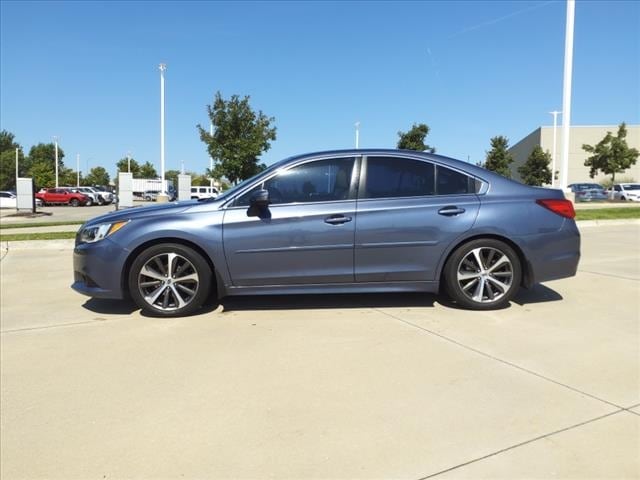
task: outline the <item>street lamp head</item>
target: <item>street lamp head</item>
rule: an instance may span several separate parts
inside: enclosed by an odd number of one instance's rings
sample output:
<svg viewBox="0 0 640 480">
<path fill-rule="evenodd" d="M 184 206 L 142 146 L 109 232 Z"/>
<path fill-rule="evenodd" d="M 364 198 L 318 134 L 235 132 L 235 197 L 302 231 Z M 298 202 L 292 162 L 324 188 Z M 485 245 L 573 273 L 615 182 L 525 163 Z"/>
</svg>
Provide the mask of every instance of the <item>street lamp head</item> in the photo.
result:
<svg viewBox="0 0 640 480">
<path fill-rule="evenodd" d="M 159 68 L 161 72 L 164 72 L 166 69 L 166 64 L 162 63 L 160 65 L 159 63 Z"/>
</svg>

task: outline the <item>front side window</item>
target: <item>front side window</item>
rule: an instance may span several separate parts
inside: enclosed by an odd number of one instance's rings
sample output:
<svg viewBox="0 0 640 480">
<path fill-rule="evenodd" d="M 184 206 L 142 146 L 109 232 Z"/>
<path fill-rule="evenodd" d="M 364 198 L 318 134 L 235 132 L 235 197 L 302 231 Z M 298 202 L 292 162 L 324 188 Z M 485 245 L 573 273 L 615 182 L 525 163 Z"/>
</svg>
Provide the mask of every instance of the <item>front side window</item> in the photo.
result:
<svg viewBox="0 0 640 480">
<path fill-rule="evenodd" d="M 270 204 L 307 203 L 346 200 L 349 196 L 351 179 L 355 158 L 336 158 L 309 162 L 281 172 L 238 198 L 234 204 L 236 206 L 248 206 L 251 194 L 255 191 L 261 189 L 269 190 Z"/>
<path fill-rule="evenodd" d="M 367 169 L 365 185 L 364 198 L 383 198 L 434 195 L 434 165 L 428 162 L 396 157 L 367 157 Z"/>
</svg>

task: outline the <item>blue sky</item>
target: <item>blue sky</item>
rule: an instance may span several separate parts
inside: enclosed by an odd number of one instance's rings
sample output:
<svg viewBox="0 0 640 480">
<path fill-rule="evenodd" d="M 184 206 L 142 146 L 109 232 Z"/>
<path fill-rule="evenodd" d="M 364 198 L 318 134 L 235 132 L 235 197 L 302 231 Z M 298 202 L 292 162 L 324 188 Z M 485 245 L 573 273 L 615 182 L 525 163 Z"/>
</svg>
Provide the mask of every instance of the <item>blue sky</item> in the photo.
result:
<svg viewBox="0 0 640 480">
<path fill-rule="evenodd" d="M 233 94 L 250 95 L 252 106 L 275 118 L 278 138 L 262 159 L 267 165 L 292 154 L 354 146 L 354 122 L 361 121 L 360 147 L 395 147 L 398 130 L 406 130 L 415 122 L 426 122 L 432 129 L 426 141 L 442 154 L 475 162 L 483 159 L 491 136 L 505 135 L 514 143 L 539 126 L 551 124 L 550 110 L 561 110 L 566 2 L 561 1 L 377 2 L 116 2 L 1 1 L 0 84 L 0 127 L 11 131 L 26 150 L 57 135 L 66 154 L 65 163 L 74 169 L 76 152 L 81 155 L 80 170 L 100 165 L 115 173 L 115 163 L 129 151 L 139 162 L 150 161 L 159 169 L 159 63 L 166 62 L 166 169 L 179 169 L 183 160 L 187 169 L 203 173 L 209 161 L 195 124 L 209 125 L 205 107 L 219 89 L 225 98 Z M 576 2 L 572 124 L 640 123 L 640 1 L 580 1 Z"/>
</svg>

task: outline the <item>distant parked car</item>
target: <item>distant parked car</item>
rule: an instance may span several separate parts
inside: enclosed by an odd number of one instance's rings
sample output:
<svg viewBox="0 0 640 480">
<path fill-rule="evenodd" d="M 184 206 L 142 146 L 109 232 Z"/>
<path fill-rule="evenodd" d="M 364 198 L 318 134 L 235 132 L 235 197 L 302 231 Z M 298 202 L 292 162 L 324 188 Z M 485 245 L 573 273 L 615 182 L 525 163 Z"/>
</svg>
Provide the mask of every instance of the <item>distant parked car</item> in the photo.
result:
<svg viewBox="0 0 640 480">
<path fill-rule="evenodd" d="M 42 190 L 35 194 L 36 199 L 40 199 L 44 205 L 70 205 L 74 207 L 87 205 L 90 200 L 88 196 L 78 192 L 74 192 L 67 188 L 49 188 L 51 189 Z"/>
<path fill-rule="evenodd" d="M 13 192 L 5 191 L 0 191 L 0 208 L 17 208 L 17 196 Z"/>
<path fill-rule="evenodd" d="M 155 190 L 148 190 L 143 193 L 143 197 L 145 201 L 157 201 L 157 198 L 160 193 L 159 191 Z"/>
<path fill-rule="evenodd" d="M 216 198 L 219 192 L 215 187 L 207 186 L 191 186 L 191 199 L 197 199 Z"/>
<path fill-rule="evenodd" d="M 125 209 L 90 220 L 80 228 L 75 241 L 73 289 L 90 297 L 131 298 L 146 312 L 159 316 L 180 316 L 195 312 L 211 297 L 231 295 L 380 292 L 447 292 L 459 306 L 481 310 L 500 308 L 508 304 L 520 287 L 575 275 L 580 257 L 580 234 L 574 220 L 575 210 L 561 190 L 526 186 L 468 163 L 437 155 L 411 151 L 358 149 L 315 153 L 285 159 L 213 199 Z"/>
<path fill-rule="evenodd" d="M 614 184 L 612 188 L 608 190 L 610 197 L 614 200 L 629 201 L 633 201 L 640 202 L 640 183 L 622 183 L 618 184 Z"/>
<path fill-rule="evenodd" d="M 576 183 L 568 185 L 568 186 L 575 195 L 575 202 L 604 201 L 608 199 L 607 193 L 602 185 L 595 183 Z"/>
<path fill-rule="evenodd" d="M 93 198 L 95 203 L 99 205 L 109 204 L 113 202 L 114 196 L 111 192 L 105 191 L 100 190 L 94 187 L 78 187 L 79 191 Z"/>
</svg>

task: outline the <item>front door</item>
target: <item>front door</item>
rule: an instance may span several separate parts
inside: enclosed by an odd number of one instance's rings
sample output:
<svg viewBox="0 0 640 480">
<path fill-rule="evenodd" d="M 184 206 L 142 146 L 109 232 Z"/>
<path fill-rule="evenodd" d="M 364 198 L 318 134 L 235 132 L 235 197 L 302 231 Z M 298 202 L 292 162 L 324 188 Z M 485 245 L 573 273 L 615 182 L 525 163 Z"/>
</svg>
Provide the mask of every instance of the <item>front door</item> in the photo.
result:
<svg viewBox="0 0 640 480">
<path fill-rule="evenodd" d="M 354 242 L 356 203 L 352 182 L 355 158 L 334 158 L 309 161 L 279 172 L 237 199 L 225 212 L 223 228 L 224 249 L 233 286 L 300 285 L 354 282 L 353 250 Z M 247 216 L 250 193 L 259 189 L 269 190 L 271 206 L 259 216 Z"/>
</svg>

